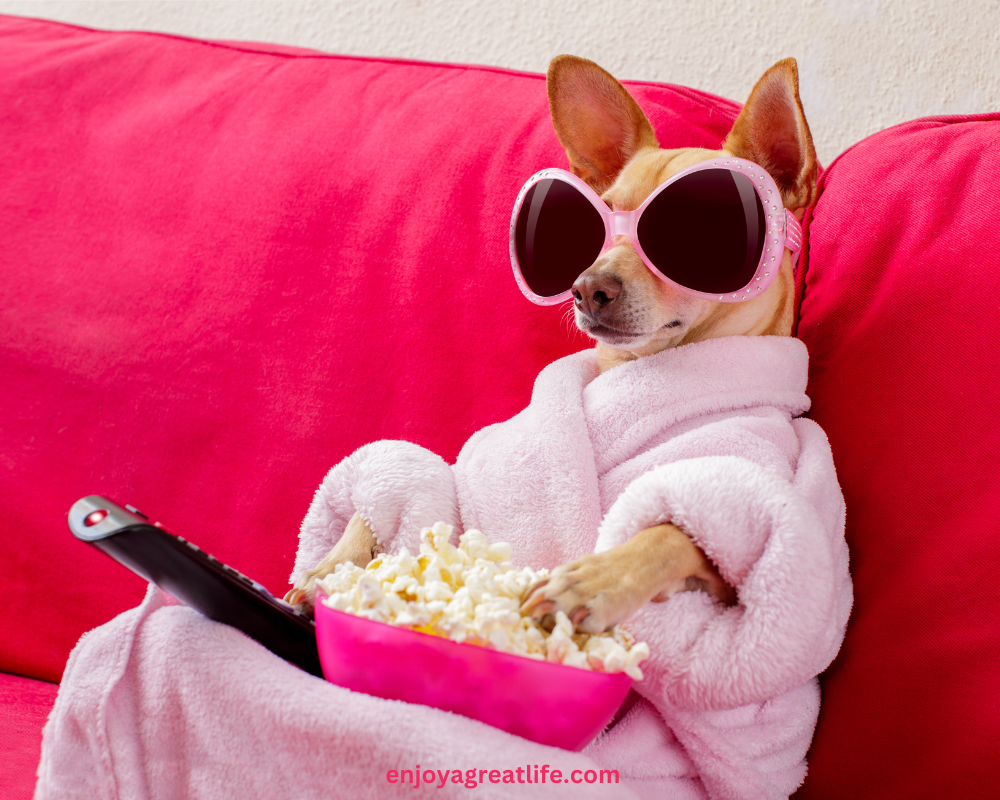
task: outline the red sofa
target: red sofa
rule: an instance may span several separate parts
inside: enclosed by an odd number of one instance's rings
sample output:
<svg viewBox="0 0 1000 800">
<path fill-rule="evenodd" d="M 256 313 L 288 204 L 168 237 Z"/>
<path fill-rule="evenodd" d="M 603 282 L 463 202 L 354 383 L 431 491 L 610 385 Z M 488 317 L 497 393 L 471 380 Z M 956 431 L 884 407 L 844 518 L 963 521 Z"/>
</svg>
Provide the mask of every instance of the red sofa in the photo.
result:
<svg viewBox="0 0 1000 800">
<path fill-rule="evenodd" d="M 550 126 L 542 76 L 496 69 L 331 56 L 281 47 L 203 42 L 153 34 L 99 32 L 43 21 L 0 16 L 0 591 L 0 796 L 30 797 L 44 721 L 69 651 L 82 633 L 139 602 L 143 581 L 71 537 L 64 516 L 74 500 L 94 492 L 132 503 L 281 594 L 287 586 L 300 521 L 325 470 L 361 444 L 380 438 L 407 438 L 452 459 L 471 432 L 520 410 L 542 365 L 589 344 L 554 310 L 525 303 L 511 277 L 506 236 L 512 202 L 524 179 L 544 166 L 566 166 Z M 828 432 L 847 503 L 856 604 L 842 653 L 823 677 L 824 701 L 801 798 L 1000 797 L 1000 522 L 1000 394 L 995 376 L 999 302 L 1000 115 L 921 119 L 877 134 L 849 149 L 822 173 L 818 203 L 806 218 L 806 244 L 799 271 L 797 335 L 810 346 L 812 415 Z M 719 146 L 739 105 L 689 88 L 629 82 L 665 146 Z"/>
</svg>

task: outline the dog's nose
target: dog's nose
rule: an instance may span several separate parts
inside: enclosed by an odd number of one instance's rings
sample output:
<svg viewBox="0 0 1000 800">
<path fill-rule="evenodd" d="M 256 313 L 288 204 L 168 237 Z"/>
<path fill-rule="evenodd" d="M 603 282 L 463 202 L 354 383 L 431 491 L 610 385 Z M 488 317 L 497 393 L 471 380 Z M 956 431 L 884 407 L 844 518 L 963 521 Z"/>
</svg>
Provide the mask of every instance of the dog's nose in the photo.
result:
<svg viewBox="0 0 1000 800">
<path fill-rule="evenodd" d="M 584 272 L 575 282 L 572 287 L 572 293 L 575 299 L 576 306 L 589 316 L 596 318 L 603 311 L 614 302 L 621 292 L 622 284 L 619 280 L 609 275 L 597 274 L 588 274 Z"/>
</svg>

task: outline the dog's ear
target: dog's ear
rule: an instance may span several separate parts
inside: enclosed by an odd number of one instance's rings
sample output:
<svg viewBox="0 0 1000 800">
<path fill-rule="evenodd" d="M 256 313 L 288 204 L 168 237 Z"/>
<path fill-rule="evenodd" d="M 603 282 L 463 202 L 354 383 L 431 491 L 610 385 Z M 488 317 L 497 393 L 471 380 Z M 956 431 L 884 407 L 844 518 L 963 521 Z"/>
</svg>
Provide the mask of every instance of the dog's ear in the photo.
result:
<svg viewBox="0 0 1000 800">
<path fill-rule="evenodd" d="M 785 207 L 792 210 L 809 205 L 814 200 L 818 168 L 812 139 L 799 96 L 797 68 L 794 58 L 787 58 L 773 65 L 757 82 L 725 142 L 722 148 L 735 156 L 747 159 L 760 165 L 772 176 L 781 192 Z"/>
<path fill-rule="evenodd" d="M 560 55 L 550 63 L 547 78 L 547 90 L 554 129 L 560 142 L 565 149 L 573 172 L 602 194 L 612 183 L 623 167 L 640 148 L 659 147 L 652 127 L 634 99 L 618 81 L 594 62 L 574 56 Z"/>
</svg>

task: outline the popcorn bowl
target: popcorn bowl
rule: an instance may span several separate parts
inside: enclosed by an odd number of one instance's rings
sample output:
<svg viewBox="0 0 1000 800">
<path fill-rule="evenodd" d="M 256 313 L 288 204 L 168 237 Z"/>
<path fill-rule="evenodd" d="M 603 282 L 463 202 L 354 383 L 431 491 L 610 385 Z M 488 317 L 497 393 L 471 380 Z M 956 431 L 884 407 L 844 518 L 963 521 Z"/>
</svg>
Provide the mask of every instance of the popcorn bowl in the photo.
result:
<svg viewBox="0 0 1000 800">
<path fill-rule="evenodd" d="M 315 611 L 317 642 L 323 674 L 328 681 L 351 690 L 383 698 L 421 704 L 464 715 L 538 743 L 578 751 L 591 742 L 613 717 L 633 683 L 628 674 L 596 672 L 505 653 L 476 645 L 461 643 L 339 611 L 323 604 L 318 590 Z"/>
</svg>

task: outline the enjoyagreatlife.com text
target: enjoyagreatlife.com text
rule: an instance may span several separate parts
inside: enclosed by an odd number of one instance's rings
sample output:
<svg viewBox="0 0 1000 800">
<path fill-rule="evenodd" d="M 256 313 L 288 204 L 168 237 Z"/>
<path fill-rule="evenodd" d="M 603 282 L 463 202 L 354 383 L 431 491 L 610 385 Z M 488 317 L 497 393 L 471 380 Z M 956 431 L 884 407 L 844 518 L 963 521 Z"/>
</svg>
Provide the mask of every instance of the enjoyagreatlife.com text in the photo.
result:
<svg viewBox="0 0 1000 800">
<path fill-rule="evenodd" d="M 585 770 L 575 769 L 568 772 L 553 768 L 549 764 L 539 765 L 535 764 L 506 770 L 479 768 L 442 770 L 426 768 L 416 765 L 412 768 L 391 769 L 386 774 L 386 781 L 391 784 L 411 785 L 414 789 L 424 785 L 442 788 L 450 784 L 470 789 L 489 783 L 498 784 L 556 784 L 560 783 L 591 784 L 619 784 L 618 770 Z"/>
</svg>

